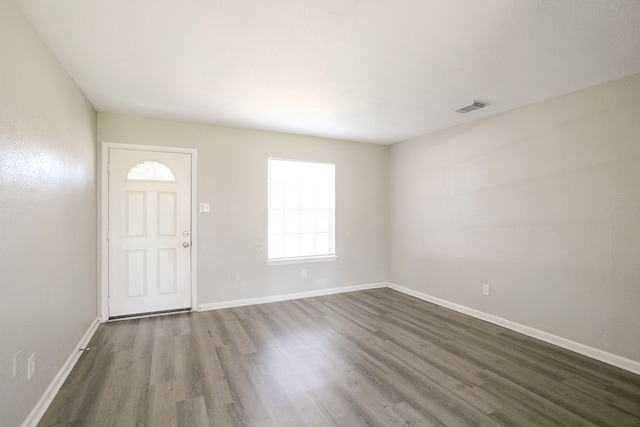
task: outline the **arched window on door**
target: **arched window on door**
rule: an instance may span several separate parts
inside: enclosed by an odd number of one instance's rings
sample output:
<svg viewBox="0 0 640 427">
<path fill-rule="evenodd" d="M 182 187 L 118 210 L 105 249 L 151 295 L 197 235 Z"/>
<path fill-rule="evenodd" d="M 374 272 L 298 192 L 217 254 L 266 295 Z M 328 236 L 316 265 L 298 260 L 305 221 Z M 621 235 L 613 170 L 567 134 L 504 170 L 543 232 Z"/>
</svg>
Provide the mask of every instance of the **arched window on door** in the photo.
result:
<svg viewBox="0 0 640 427">
<path fill-rule="evenodd" d="M 129 171 L 127 177 L 128 180 L 136 181 L 140 180 L 161 181 L 175 181 L 175 177 L 172 171 L 165 164 L 155 161 L 143 161 L 133 166 Z"/>
</svg>

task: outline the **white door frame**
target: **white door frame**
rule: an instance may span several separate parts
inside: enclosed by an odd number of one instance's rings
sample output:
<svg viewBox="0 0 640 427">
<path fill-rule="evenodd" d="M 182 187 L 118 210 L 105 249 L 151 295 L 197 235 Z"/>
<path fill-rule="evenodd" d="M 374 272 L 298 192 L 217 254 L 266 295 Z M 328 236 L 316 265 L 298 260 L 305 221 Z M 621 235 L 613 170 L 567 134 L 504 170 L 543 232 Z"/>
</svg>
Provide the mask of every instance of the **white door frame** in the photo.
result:
<svg viewBox="0 0 640 427">
<path fill-rule="evenodd" d="M 190 279 L 191 283 L 191 311 L 197 311 L 197 299 L 197 211 L 197 150 L 193 149 L 118 143 L 102 142 L 101 158 L 100 193 L 100 214 L 99 223 L 100 231 L 99 262 L 100 270 L 99 274 L 98 305 L 99 320 L 106 323 L 109 319 L 108 308 L 109 263 L 108 242 L 108 195 L 108 169 L 109 149 L 114 148 L 127 150 L 136 150 L 190 154 L 191 158 L 191 271 Z"/>
</svg>

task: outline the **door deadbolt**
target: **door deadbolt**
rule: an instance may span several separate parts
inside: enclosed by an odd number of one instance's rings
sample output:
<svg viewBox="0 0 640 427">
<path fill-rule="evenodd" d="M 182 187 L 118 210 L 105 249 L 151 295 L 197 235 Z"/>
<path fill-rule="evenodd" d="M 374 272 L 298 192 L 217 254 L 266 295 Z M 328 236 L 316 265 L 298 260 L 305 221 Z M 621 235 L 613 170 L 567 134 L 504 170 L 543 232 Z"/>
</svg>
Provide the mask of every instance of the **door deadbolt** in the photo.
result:
<svg viewBox="0 0 640 427">
<path fill-rule="evenodd" d="M 184 237 L 188 237 L 189 236 L 189 232 L 188 231 L 184 231 L 183 234 Z"/>
</svg>

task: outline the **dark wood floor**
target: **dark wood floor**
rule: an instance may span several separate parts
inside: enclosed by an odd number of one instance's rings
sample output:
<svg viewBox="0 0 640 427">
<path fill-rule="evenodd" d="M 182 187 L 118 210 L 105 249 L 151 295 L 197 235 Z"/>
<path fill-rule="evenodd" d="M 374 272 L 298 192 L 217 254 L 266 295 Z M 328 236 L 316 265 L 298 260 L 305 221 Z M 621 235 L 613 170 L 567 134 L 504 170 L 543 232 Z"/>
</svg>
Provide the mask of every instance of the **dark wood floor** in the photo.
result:
<svg viewBox="0 0 640 427">
<path fill-rule="evenodd" d="M 381 289 L 231 309 L 116 322 L 101 325 L 90 344 L 91 350 L 81 358 L 41 422 L 41 426 L 335 426 L 475 426 L 581 426 L 585 425 L 640 426 L 640 377 L 624 371 L 519 334 L 387 289 Z"/>
</svg>

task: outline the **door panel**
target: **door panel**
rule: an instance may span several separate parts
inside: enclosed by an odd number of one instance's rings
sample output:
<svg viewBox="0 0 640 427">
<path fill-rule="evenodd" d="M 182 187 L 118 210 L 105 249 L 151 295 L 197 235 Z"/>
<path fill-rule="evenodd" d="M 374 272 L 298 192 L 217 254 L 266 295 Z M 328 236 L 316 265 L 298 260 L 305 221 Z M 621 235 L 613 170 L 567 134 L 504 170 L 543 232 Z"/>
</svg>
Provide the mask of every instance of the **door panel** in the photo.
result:
<svg viewBox="0 0 640 427">
<path fill-rule="evenodd" d="M 191 306 L 191 223 L 191 154 L 119 149 L 111 148 L 109 152 L 109 317 L 187 308 Z"/>
<path fill-rule="evenodd" d="M 131 192 L 129 191 L 125 193 L 126 201 L 125 209 L 126 215 L 126 237 L 142 237 L 146 235 L 146 210 L 147 206 L 146 199 L 146 193 L 142 192 Z"/>
<path fill-rule="evenodd" d="M 177 193 L 173 192 L 172 193 L 166 192 L 160 192 L 157 197 L 158 197 L 157 221 L 158 225 L 158 236 L 176 236 Z"/>
<path fill-rule="evenodd" d="M 176 249 L 171 248 L 167 249 L 158 249 L 158 275 L 159 279 L 158 284 L 158 292 L 161 294 L 176 294 L 178 290 L 177 281 L 177 253 Z"/>
<path fill-rule="evenodd" d="M 146 295 L 147 281 L 147 268 L 146 266 L 147 250 L 128 250 L 126 253 L 126 263 L 125 268 L 127 297 L 137 297 Z"/>
</svg>

